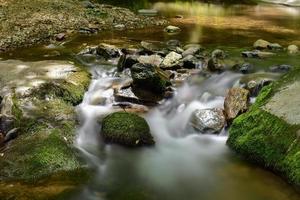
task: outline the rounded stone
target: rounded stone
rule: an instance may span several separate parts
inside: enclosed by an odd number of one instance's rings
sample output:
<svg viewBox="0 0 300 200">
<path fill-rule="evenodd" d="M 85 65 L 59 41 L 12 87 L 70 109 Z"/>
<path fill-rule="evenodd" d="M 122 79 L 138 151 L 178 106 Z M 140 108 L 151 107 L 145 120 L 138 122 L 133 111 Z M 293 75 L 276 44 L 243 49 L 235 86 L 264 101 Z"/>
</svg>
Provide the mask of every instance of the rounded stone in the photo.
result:
<svg viewBox="0 0 300 200">
<path fill-rule="evenodd" d="M 150 132 L 149 126 L 146 120 L 136 114 L 124 112 L 116 112 L 105 117 L 102 122 L 101 134 L 103 138 L 105 143 L 111 143 L 118 144 L 126 146 L 133 147 L 149 145 L 154 145 L 154 140 Z"/>
</svg>

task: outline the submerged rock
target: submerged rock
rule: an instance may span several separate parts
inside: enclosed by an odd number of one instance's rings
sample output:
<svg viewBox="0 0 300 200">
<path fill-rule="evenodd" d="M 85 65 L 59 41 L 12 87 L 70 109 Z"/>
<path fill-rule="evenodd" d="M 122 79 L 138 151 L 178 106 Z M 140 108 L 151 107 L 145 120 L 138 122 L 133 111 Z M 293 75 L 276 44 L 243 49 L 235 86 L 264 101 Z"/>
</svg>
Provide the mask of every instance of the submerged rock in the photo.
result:
<svg viewBox="0 0 300 200">
<path fill-rule="evenodd" d="M 111 114 L 104 118 L 102 122 L 101 134 L 104 140 L 104 142 L 118 144 L 131 147 L 135 147 L 149 145 L 154 145 L 154 140 L 150 132 L 149 124 L 141 117 L 135 114 L 123 112 L 117 112 L 112 114 Z"/>
<path fill-rule="evenodd" d="M 167 82 L 165 79 L 161 77 L 159 71 L 158 73 L 158 69 L 153 66 L 149 64 L 145 64 L 137 63 L 131 67 L 131 73 L 134 87 L 142 88 L 150 91 L 155 93 L 162 94 L 165 90 Z"/>
<path fill-rule="evenodd" d="M 224 114 L 222 109 L 218 109 L 214 108 L 215 109 L 206 109 L 198 110 L 194 111 L 191 117 L 190 122 L 191 126 L 202 133 L 220 133 L 223 128 L 224 127 L 226 122 Z"/>
<path fill-rule="evenodd" d="M 224 103 L 224 110 L 226 117 L 226 119 L 230 122 L 238 116 L 238 115 L 243 113 L 247 111 L 249 104 L 249 91 L 245 89 L 241 88 L 231 88 L 227 93 Z"/>
</svg>

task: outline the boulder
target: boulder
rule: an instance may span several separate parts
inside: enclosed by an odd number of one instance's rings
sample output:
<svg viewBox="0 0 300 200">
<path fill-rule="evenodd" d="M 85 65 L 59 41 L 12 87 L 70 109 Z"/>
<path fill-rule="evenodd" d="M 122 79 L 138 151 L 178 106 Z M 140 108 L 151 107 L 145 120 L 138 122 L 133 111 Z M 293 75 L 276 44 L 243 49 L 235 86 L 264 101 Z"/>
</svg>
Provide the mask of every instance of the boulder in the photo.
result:
<svg viewBox="0 0 300 200">
<path fill-rule="evenodd" d="M 270 72 L 277 73 L 286 73 L 292 69 L 292 66 L 284 64 L 280 65 L 275 65 L 270 67 L 269 70 Z"/>
<path fill-rule="evenodd" d="M 162 63 L 161 68 L 166 69 L 174 68 L 178 68 L 178 66 L 180 62 L 181 58 L 182 60 L 182 55 L 179 54 L 173 51 L 174 52 L 170 52 L 164 59 Z"/>
<path fill-rule="evenodd" d="M 224 70 L 225 66 L 221 63 L 219 59 L 215 58 L 210 58 L 207 63 L 207 69 L 213 72 L 218 71 L 220 71 Z"/>
<path fill-rule="evenodd" d="M 246 89 L 250 91 L 250 95 L 256 97 L 262 89 L 263 87 L 268 85 L 272 83 L 273 81 L 274 80 L 267 79 L 263 79 L 261 80 L 252 80 L 247 83 L 246 88 Z"/>
<path fill-rule="evenodd" d="M 184 52 L 182 54 L 183 57 L 185 57 L 189 55 L 193 55 L 198 54 L 201 50 L 201 46 L 199 45 L 193 45 L 195 46 L 191 46 L 184 50 Z"/>
<path fill-rule="evenodd" d="M 112 45 L 110 45 L 102 43 L 98 47 L 97 45 L 96 51 L 97 55 L 105 58 L 106 59 L 116 58 L 120 56 L 120 52 L 119 49 Z"/>
<path fill-rule="evenodd" d="M 258 39 L 253 45 L 254 48 L 257 49 L 262 50 L 263 49 L 267 49 L 268 47 L 271 43 L 267 41 L 262 39 Z"/>
<path fill-rule="evenodd" d="M 150 131 L 149 125 L 147 123 L 143 118 L 135 114 L 124 112 L 117 112 L 112 114 L 111 114 L 104 118 L 102 122 L 101 135 L 105 143 L 111 143 L 118 144 L 130 147 L 135 147 L 149 145 L 154 145 L 155 143 Z"/>
<path fill-rule="evenodd" d="M 195 56 L 191 55 L 188 55 L 182 59 L 182 63 L 183 63 L 182 67 L 184 68 L 191 69 L 196 68 L 200 68 L 203 64 L 203 62 L 197 59 Z"/>
<path fill-rule="evenodd" d="M 177 33 L 181 31 L 181 29 L 180 28 L 175 26 L 170 25 L 168 26 L 164 29 L 165 32 L 170 33 Z"/>
<path fill-rule="evenodd" d="M 131 73 L 133 81 L 133 86 L 139 88 L 140 88 L 151 91 L 151 92 L 159 94 L 163 94 L 165 90 L 167 83 L 167 81 L 162 77 L 161 76 L 157 68 L 149 64 L 147 64 L 137 63 L 131 67 Z"/>
<path fill-rule="evenodd" d="M 289 45 L 287 49 L 289 54 L 295 54 L 299 53 L 299 49 L 298 46 L 294 45 Z"/>
<path fill-rule="evenodd" d="M 300 74 L 300 69 L 294 68 L 279 80 L 268 86 L 264 87 L 257 98 L 255 103 L 250 107 L 249 111 L 235 119 L 232 124 L 229 130 L 229 137 L 227 143 L 229 147 L 248 160 L 272 171 L 281 176 L 298 189 L 300 185 L 300 167 L 299 169 L 300 158 L 299 154 L 300 150 L 299 135 L 300 115 L 299 96 L 300 84 L 299 80 Z"/>
<path fill-rule="evenodd" d="M 275 53 L 262 51 L 256 50 L 252 51 L 245 51 L 241 53 L 243 57 L 250 58 L 265 58 L 276 55 Z"/>
<path fill-rule="evenodd" d="M 145 64 L 149 64 L 154 66 L 158 66 L 162 63 L 163 59 L 161 56 L 157 55 L 152 55 L 148 56 L 141 56 L 137 58 L 139 59 L 137 59 L 139 63 Z"/>
<path fill-rule="evenodd" d="M 240 66 L 239 71 L 244 74 L 252 73 L 254 70 L 254 68 L 252 64 L 248 63 L 244 63 Z"/>
<path fill-rule="evenodd" d="M 224 59 L 226 56 L 224 51 L 219 49 L 217 49 L 213 51 L 211 55 L 212 58 L 217 59 Z"/>
<path fill-rule="evenodd" d="M 224 103 L 224 110 L 226 117 L 226 118 L 230 123 L 234 119 L 239 115 L 247 111 L 249 104 L 249 98 L 250 94 L 248 90 L 241 88 L 231 88 L 227 93 Z"/>
<path fill-rule="evenodd" d="M 124 88 L 120 88 L 115 90 L 114 93 L 115 101 L 120 102 L 130 102 L 135 104 L 139 104 L 151 106 L 157 105 L 157 103 L 160 99 L 161 101 L 161 97 L 154 94 L 146 90 L 140 90 L 135 88 L 135 89 L 131 87 L 126 87 Z"/>
<path fill-rule="evenodd" d="M 282 50 L 283 48 L 280 44 L 276 43 L 271 43 L 268 45 L 268 49 L 277 51 L 278 50 Z"/>
<path fill-rule="evenodd" d="M 203 109 L 194 111 L 192 115 L 189 124 L 198 131 L 202 133 L 220 133 L 223 128 L 224 127 L 226 122 L 224 114 L 222 109 L 218 109 L 214 108 L 215 109 Z"/>
</svg>

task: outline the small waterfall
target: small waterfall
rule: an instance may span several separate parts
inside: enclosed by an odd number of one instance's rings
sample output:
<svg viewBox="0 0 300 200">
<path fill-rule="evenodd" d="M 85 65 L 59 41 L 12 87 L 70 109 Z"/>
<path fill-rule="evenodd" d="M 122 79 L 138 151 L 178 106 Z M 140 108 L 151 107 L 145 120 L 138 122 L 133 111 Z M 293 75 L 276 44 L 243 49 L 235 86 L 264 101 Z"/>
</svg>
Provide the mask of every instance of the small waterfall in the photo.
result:
<svg viewBox="0 0 300 200">
<path fill-rule="evenodd" d="M 93 184 L 87 187 L 80 198 L 89 199 L 107 199 L 107 196 L 114 195 L 118 198 L 122 197 L 121 191 L 134 187 L 141 188 L 147 192 L 151 191 L 154 195 L 160 197 L 165 196 L 165 199 L 184 199 L 189 196 L 191 200 L 195 199 L 201 196 L 207 199 L 211 196 L 209 188 L 214 185 L 219 181 L 217 176 L 213 176 L 216 170 L 220 170 L 230 153 L 225 143 L 227 137 L 225 133 L 218 135 L 201 135 L 186 128 L 191 114 L 195 109 L 213 108 L 218 107 L 223 108 L 224 92 L 235 84 L 241 75 L 229 72 L 225 72 L 221 74 L 213 75 L 200 86 L 186 83 L 177 90 L 176 96 L 172 99 L 165 102 L 160 106 L 151 110 L 145 117 L 149 124 L 156 143 L 155 147 L 151 148 L 142 148 L 134 150 L 121 147 L 117 145 L 105 145 L 101 140 L 100 133 L 101 119 L 107 114 L 115 111 L 112 85 L 126 80 L 122 78 L 113 77 L 113 73 L 108 74 L 107 71 L 94 71 L 93 80 L 82 102 L 77 109 L 81 124 L 81 126 L 78 131 L 77 146 L 82 152 L 90 165 L 95 168 L 97 172 L 94 177 Z M 106 98 L 102 105 L 95 105 L 95 99 L 102 97 Z M 172 191 L 167 195 L 163 195 L 161 191 Z"/>
</svg>

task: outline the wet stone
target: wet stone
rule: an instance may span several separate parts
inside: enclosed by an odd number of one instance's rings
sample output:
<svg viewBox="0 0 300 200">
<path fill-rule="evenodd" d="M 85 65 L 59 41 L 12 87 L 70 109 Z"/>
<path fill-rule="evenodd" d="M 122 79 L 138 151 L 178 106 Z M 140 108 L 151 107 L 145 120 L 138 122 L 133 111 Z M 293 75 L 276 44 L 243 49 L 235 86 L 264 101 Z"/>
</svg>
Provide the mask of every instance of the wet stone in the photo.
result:
<svg viewBox="0 0 300 200">
<path fill-rule="evenodd" d="M 216 133 L 216 134 L 220 133 L 223 128 L 224 127 L 226 122 L 224 114 L 222 109 L 219 109 L 216 108 L 212 109 L 203 109 L 194 111 L 192 115 L 189 124 L 198 131 L 204 134 L 205 133 Z"/>
</svg>

